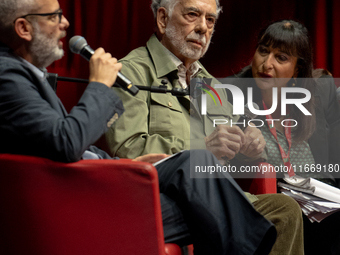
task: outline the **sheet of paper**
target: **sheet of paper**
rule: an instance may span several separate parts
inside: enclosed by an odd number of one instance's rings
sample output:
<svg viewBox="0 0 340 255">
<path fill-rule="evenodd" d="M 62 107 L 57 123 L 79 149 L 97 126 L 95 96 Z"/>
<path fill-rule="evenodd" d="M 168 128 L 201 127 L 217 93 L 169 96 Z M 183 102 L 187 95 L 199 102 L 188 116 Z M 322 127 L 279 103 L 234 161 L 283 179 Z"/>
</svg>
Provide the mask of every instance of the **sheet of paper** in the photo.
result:
<svg viewBox="0 0 340 255">
<path fill-rule="evenodd" d="M 330 208 L 340 208 L 340 204 L 338 203 L 329 202 L 323 201 L 314 201 L 314 203 L 318 204 L 318 205 Z"/>
<path fill-rule="evenodd" d="M 184 150 L 183 150 L 179 152 L 171 155 L 171 156 L 168 157 L 154 163 L 153 166 L 157 166 L 157 165 L 166 161 L 176 156 L 177 155 L 181 154 Z"/>
</svg>

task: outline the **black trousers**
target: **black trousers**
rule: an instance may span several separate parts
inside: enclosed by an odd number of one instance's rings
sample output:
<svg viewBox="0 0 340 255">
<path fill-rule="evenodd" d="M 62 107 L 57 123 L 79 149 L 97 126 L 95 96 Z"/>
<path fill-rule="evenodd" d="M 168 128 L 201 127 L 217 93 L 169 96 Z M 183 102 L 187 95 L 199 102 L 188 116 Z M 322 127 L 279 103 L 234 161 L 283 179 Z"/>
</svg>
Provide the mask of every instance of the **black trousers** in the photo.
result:
<svg viewBox="0 0 340 255">
<path fill-rule="evenodd" d="M 276 232 L 275 227 L 253 208 L 252 204 L 248 201 L 243 192 L 229 174 L 221 174 L 220 178 L 190 178 L 190 172 L 196 165 L 201 166 L 210 166 L 219 164 L 218 160 L 209 152 L 204 150 L 186 151 L 175 157 L 157 166 L 161 196 L 161 201 L 165 241 L 183 244 L 190 242 L 194 243 L 195 255 L 208 254 L 231 254 L 235 255 L 240 254 L 268 254 L 276 238 Z"/>
</svg>

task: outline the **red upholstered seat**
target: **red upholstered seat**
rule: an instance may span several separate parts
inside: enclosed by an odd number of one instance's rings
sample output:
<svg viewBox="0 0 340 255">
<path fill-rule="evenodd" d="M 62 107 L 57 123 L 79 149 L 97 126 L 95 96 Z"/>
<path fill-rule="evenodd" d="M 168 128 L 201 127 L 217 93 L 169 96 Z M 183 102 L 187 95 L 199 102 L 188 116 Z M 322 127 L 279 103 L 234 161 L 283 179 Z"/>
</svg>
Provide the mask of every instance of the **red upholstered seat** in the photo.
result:
<svg viewBox="0 0 340 255">
<path fill-rule="evenodd" d="M 67 164 L 36 157 L 18 155 L 0 154 L 0 254 L 13 255 L 23 254 L 28 255 L 88 255 L 99 254 L 129 255 L 133 254 L 144 255 L 182 255 L 181 249 L 175 244 L 164 244 L 157 171 L 151 164 L 122 159 L 118 160 L 86 160 Z M 254 179 L 256 183 L 260 180 L 266 187 L 266 180 L 273 184 L 273 179 Z M 185 248 L 187 254 L 194 254 L 192 245 Z"/>
<path fill-rule="evenodd" d="M 251 184 L 248 190 L 250 193 L 255 194 L 262 194 L 277 193 L 276 177 L 276 173 L 274 172 L 268 172 L 270 171 L 263 173 L 257 173 L 255 177 L 251 182 Z M 269 164 L 265 162 L 261 162 L 260 164 L 259 162 L 259 169 L 262 169 L 261 167 L 265 166 L 266 168 L 262 168 L 264 169 L 269 169 L 270 164 Z"/>
<path fill-rule="evenodd" d="M 164 244 L 157 172 L 151 164 L 124 160 L 90 160 L 67 164 L 36 157 L 2 154 L 0 158 L 0 254 L 51 255 L 90 255 L 98 254 L 103 255 L 164 254 Z"/>
</svg>

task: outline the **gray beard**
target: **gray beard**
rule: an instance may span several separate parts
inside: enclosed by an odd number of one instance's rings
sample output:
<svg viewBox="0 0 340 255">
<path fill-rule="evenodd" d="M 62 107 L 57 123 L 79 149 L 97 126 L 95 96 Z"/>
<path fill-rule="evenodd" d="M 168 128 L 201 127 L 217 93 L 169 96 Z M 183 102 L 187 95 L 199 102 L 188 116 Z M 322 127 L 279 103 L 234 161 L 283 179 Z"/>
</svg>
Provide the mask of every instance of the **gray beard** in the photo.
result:
<svg viewBox="0 0 340 255">
<path fill-rule="evenodd" d="M 55 61 L 62 58 L 64 54 L 64 53 L 63 49 L 60 49 L 57 43 L 57 39 L 53 38 L 49 38 L 48 36 L 41 32 L 38 25 L 33 23 L 33 25 L 32 23 L 34 29 L 33 38 L 29 47 L 29 50 L 32 55 L 33 61 L 33 62 L 37 67 L 41 68 L 45 68 L 51 64 Z"/>
<path fill-rule="evenodd" d="M 166 29 L 165 34 L 169 39 L 171 43 L 180 53 L 182 55 L 187 58 L 197 60 L 203 57 L 209 47 L 211 37 L 209 40 L 206 44 L 206 46 L 201 49 L 199 49 L 195 48 L 187 43 L 184 38 L 182 34 L 182 31 L 178 29 L 170 23 Z M 188 35 L 191 39 L 202 39 L 203 37 L 196 33 L 193 32 Z"/>
</svg>

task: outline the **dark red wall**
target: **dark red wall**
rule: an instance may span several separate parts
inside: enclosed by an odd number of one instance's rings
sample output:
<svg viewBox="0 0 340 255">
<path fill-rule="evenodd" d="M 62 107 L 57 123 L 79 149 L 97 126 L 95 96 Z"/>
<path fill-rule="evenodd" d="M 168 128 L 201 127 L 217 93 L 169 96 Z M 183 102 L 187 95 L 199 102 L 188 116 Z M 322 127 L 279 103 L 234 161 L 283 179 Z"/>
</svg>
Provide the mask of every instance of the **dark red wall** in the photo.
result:
<svg viewBox="0 0 340 255">
<path fill-rule="evenodd" d="M 331 71 L 335 77 L 340 77 L 340 1 L 312 0 L 284 0 L 280 1 L 266 0 L 221 0 L 223 11 L 216 25 L 216 31 L 212 39 L 212 43 L 206 55 L 201 61 L 210 73 L 217 77 L 224 77 L 240 70 L 240 68 L 248 64 L 255 50 L 256 36 L 260 28 L 269 21 L 280 19 L 297 19 L 306 25 L 310 32 L 314 49 L 314 62 L 315 68 L 325 68 Z M 119 59 L 123 57 L 136 47 L 143 46 L 153 32 L 153 16 L 150 6 L 150 0 L 100 0 L 96 1 L 82 0 L 59 0 L 60 5 L 71 25 L 68 30 L 68 35 L 64 41 L 65 57 L 48 68 L 49 71 L 57 73 L 61 76 L 88 78 L 88 63 L 79 56 L 72 54 L 68 48 L 68 40 L 74 35 L 81 35 L 85 37 L 92 48 L 102 47 Z M 75 84 L 67 82 L 59 82 L 57 92 L 69 111 L 76 102 L 75 98 L 79 98 L 86 85 Z"/>
</svg>

